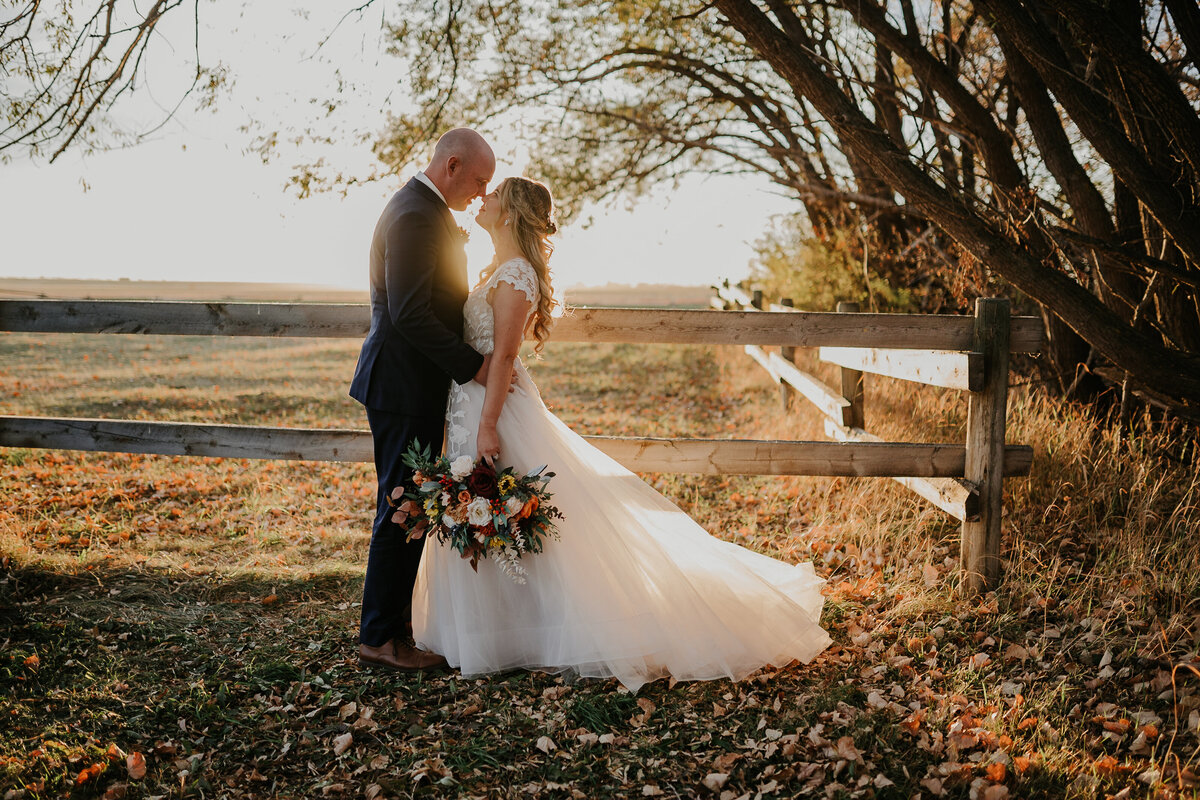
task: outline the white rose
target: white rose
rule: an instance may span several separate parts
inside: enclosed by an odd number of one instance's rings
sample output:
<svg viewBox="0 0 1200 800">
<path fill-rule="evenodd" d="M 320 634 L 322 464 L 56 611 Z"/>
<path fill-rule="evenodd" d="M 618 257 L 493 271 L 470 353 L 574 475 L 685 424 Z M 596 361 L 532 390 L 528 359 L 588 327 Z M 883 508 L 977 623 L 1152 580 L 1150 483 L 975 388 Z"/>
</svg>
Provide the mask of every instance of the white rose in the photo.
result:
<svg viewBox="0 0 1200 800">
<path fill-rule="evenodd" d="M 523 506 L 523 502 L 517 497 L 513 496 L 508 499 L 505 506 L 505 510 L 508 516 L 515 515 Z"/>
<path fill-rule="evenodd" d="M 477 497 L 468 505 L 468 520 L 472 525 L 481 526 L 487 525 L 492 520 L 492 514 L 489 502 L 486 498 L 481 497 Z"/>
<path fill-rule="evenodd" d="M 458 523 L 447 513 L 442 515 L 441 522 L 442 525 L 447 528 L 453 528 Z"/>
<path fill-rule="evenodd" d="M 469 455 L 464 455 L 455 459 L 450 466 L 450 472 L 452 477 L 456 480 L 460 480 L 471 474 L 474 468 L 474 461 Z"/>
</svg>

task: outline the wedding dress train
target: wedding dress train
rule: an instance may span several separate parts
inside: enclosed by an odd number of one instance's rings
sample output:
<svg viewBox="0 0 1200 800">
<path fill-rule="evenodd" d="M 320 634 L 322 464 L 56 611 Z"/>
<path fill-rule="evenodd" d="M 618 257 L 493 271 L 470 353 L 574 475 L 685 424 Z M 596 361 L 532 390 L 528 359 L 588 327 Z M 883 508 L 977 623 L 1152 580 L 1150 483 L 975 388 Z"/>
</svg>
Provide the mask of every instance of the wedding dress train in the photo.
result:
<svg viewBox="0 0 1200 800">
<path fill-rule="evenodd" d="M 479 561 L 477 574 L 456 552 L 433 541 L 426 543 L 413 595 L 414 640 L 422 647 L 441 654 L 467 678 L 524 667 L 575 677 L 614 677 L 632 691 L 651 680 L 672 675 L 676 680 L 740 679 L 767 664 L 781 666 L 795 659 L 808 662 L 831 643 L 820 623 L 822 583 L 809 563 L 792 565 L 715 538 L 658 492 L 576 434 L 547 409 L 524 367 L 517 361 L 515 390 L 509 394 L 497 423 L 502 463 L 524 471 L 544 464 L 557 473 L 548 486 L 564 518 L 559 524 L 560 540 L 546 539 L 544 552 L 522 558 L 527 583 L 515 583 L 490 559 Z M 465 308 L 465 340 L 483 354 L 494 347 L 490 291 L 503 280 L 537 303 L 537 279 L 529 263 L 518 259 L 505 263 L 468 297 Z M 448 411 L 448 456 L 472 455 L 486 388 L 471 382 L 452 387 Z"/>
</svg>

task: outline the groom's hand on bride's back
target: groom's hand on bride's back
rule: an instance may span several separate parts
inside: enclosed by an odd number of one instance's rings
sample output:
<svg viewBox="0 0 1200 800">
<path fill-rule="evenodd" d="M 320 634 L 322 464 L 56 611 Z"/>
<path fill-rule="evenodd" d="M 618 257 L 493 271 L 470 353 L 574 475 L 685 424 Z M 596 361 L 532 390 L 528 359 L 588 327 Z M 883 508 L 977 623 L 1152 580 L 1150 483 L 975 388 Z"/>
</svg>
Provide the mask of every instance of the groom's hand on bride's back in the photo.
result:
<svg viewBox="0 0 1200 800">
<path fill-rule="evenodd" d="M 484 357 L 483 362 L 472 380 L 486 387 L 487 383 L 488 375 L 492 360 L 492 355 L 487 353 Z M 514 390 L 518 380 L 517 374 L 514 368 L 511 374 L 509 389 L 510 394 Z"/>
</svg>

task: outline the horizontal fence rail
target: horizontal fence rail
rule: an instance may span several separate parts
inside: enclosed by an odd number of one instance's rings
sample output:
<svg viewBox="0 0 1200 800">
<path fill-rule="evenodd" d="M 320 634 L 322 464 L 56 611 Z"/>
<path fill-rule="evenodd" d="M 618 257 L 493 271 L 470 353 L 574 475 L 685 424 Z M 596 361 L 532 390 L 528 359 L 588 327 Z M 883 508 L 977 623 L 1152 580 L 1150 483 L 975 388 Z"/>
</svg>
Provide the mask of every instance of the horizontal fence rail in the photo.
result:
<svg viewBox="0 0 1200 800">
<path fill-rule="evenodd" d="M 966 316 L 898 314 L 861 314 L 613 308 L 577 308 L 555 321 L 550 337 L 555 341 L 692 344 L 775 345 L 798 347 L 855 347 L 971 351 L 974 319 Z M 89 300 L 0 300 L 0 331 L 54 333 L 84 333 L 351 338 L 364 338 L 370 326 L 367 304 L 192 302 Z M 1038 352 L 1042 345 L 1042 321 L 1035 317 L 1014 317 L 1010 347 L 1013 352 Z"/>
<path fill-rule="evenodd" d="M 710 474 L 751 474 L 886 477 L 901 475 L 916 477 L 963 476 L 966 456 L 964 445 L 861 442 L 726 440 L 586 436 L 589 442 L 632 471 Z M 0 416 L 0 446 L 187 456 L 354 462 L 373 461 L 372 437 L 368 431 L 333 429 L 310 429 L 154 421 Z M 1033 456 L 1031 447 L 1009 446 L 1004 454 L 1005 475 L 1027 475 Z"/>
</svg>

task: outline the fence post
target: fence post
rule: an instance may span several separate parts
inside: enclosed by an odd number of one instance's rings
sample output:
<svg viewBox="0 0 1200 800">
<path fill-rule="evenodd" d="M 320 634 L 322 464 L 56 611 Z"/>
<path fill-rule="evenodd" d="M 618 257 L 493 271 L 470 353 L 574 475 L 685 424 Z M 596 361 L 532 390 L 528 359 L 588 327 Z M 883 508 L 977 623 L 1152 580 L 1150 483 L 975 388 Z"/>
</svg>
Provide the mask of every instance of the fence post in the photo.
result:
<svg viewBox="0 0 1200 800">
<path fill-rule="evenodd" d="M 792 393 L 792 389 L 785 383 L 781 381 L 779 389 L 782 410 L 786 412 L 789 410 Z M 781 346 L 781 357 L 789 362 L 794 363 L 795 359 L 795 347 L 787 346 Z M 780 303 L 783 307 L 792 308 L 794 304 L 792 298 L 781 298 Z"/>
<path fill-rule="evenodd" d="M 752 297 L 752 306 L 758 310 L 762 310 L 763 304 L 763 294 L 762 290 L 753 290 Z"/>
<path fill-rule="evenodd" d="M 984 355 L 984 385 L 982 391 L 968 393 L 965 479 L 979 488 L 980 516 L 977 522 L 963 521 L 961 541 L 962 588 L 970 595 L 996 586 L 1000 570 L 1000 536 L 1010 337 L 1010 304 L 1006 298 L 980 298 L 976 300 L 973 348 Z"/>
<path fill-rule="evenodd" d="M 842 396 L 851 404 L 849 411 L 849 427 L 865 429 L 864 377 L 862 371 L 841 367 L 840 371 Z M 838 313 L 859 313 L 859 304 L 854 302 L 838 302 L 836 309 Z"/>
</svg>

